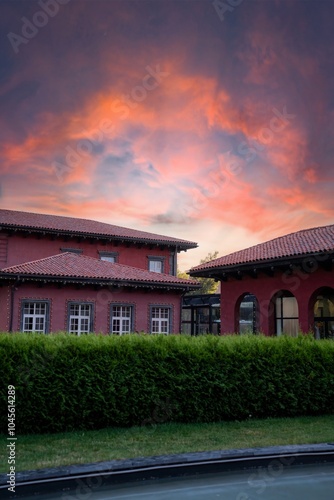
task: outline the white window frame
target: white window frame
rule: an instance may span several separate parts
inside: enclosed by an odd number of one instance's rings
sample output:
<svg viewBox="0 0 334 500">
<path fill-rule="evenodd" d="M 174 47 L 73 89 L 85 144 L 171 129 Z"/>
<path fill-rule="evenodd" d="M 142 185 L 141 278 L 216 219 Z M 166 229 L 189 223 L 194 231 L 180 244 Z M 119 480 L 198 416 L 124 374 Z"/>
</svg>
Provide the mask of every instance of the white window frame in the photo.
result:
<svg viewBox="0 0 334 500">
<path fill-rule="evenodd" d="M 110 333 L 112 334 L 121 335 L 131 333 L 133 330 L 133 316 L 134 306 L 130 304 L 125 304 L 115 303 L 111 305 L 110 318 Z"/>
<path fill-rule="evenodd" d="M 150 272 L 163 273 L 164 273 L 164 257 L 160 257 L 150 256 L 148 258 L 148 269 Z"/>
<path fill-rule="evenodd" d="M 75 302 L 73 301 L 68 303 L 68 332 L 78 335 L 90 333 L 93 331 L 93 320 L 94 316 L 93 303 L 87 302 Z M 71 307 L 78 307 L 78 314 L 71 313 Z M 78 320 L 78 327 L 76 328 L 72 326 L 72 321 L 76 321 L 74 320 Z M 83 328 L 83 322 L 88 319 L 88 328 Z M 88 306 L 89 314 L 85 314 L 84 311 Z"/>
<path fill-rule="evenodd" d="M 171 330 L 172 316 L 172 310 L 171 306 L 159 305 L 150 305 L 150 334 L 169 334 Z"/>
<path fill-rule="evenodd" d="M 28 333 L 32 332 L 41 333 L 48 333 L 49 323 L 49 301 L 28 299 L 24 299 L 21 303 L 21 311 L 22 309 L 21 318 L 21 331 Z M 43 328 L 36 328 L 36 323 L 42 319 L 43 321 Z M 32 328 L 26 328 L 26 320 L 32 320 Z M 30 307 L 33 306 L 33 312 L 25 312 L 26 307 Z M 38 311 L 39 306 L 44 306 L 44 311 L 42 312 Z"/>
</svg>

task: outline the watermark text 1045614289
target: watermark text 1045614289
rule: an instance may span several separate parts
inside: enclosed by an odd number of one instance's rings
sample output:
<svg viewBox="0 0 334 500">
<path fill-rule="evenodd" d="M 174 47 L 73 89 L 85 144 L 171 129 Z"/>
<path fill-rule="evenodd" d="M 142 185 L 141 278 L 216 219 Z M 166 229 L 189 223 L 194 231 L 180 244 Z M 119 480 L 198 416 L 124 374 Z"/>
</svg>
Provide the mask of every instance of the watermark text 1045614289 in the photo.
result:
<svg viewBox="0 0 334 500">
<path fill-rule="evenodd" d="M 12 385 L 8 385 L 8 430 L 7 447 L 8 459 L 9 471 L 7 475 L 8 490 L 15 493 L 15 479 L 16 447 L 15 426 L 15 387 Z"/>
</svg>

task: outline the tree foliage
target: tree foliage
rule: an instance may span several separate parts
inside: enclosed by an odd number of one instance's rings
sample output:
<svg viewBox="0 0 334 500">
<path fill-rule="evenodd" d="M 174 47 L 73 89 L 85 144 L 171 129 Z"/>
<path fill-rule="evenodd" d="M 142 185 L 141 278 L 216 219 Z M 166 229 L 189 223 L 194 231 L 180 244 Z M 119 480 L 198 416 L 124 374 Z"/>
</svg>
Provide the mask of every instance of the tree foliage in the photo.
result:
<svg viewBox="0 0 334 500">
<path fill-rule="evenodd" d="M 201 288 L 190 292 L 188 293 L 194 295 L 201 294 L 206 294 L 217 293 L 219 285 L 219 283 L 212 278 L 199 277 L 195 279 L 201 283 Z M 208 253 L 207 256 L 200 260 L 199 265 L 208 262 L 217 258 L 219 253 L 216 249 L 216 251 Z M 189 275 L 185 272 L 180 271 L 178 270 L 177 276 L 181 278 L 189 279 Z"/>
</svg>

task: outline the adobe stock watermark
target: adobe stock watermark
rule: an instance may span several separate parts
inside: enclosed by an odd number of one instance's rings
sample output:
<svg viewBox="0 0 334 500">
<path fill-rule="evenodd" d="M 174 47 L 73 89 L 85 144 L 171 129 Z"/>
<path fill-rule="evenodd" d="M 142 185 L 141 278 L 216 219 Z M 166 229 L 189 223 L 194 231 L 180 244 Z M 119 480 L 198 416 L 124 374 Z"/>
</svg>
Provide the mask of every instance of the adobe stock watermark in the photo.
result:
<svg viewBox="0 0 334 500">
<path fill-rule="evenodd" d="M 232 179 L 243 173 L 245 164 L 248 165 L 255 160 L 259 153 L 265 150 L 272 142 L 275 135 L 281 133 L 291 122 L 297 116 L 287 111 L 287 107 L 285 104 L 281 113 L 276 107 L 272 108 L 272 116 L 268 125 L 261 128 L 255 139 L 247 141 L 242 141 L 237 148 L 238 158 L 234 155 L 232 159 L 228 159 L 222 154 L 218 155 L 214 168 L 209 171 L 204 183 L 199 190 L 193 193 L 190 205 L 187 209 L 190 215 L 196 211 L 203 210 L 210 198 L 217 198 L 221 193 L 222 189 L 228 185 Z"/>
<path fill-rule="evenodd" d="M 148 431 L 152 433 L 156 430 L 158 424 L 165 423 L 169 421 L 176 407 L 171 401 L 168 396 L 165 401 L 159 399 L 154 401 L 155 407 L 150 418 L 146 419 L 141 423 L 141 427 L 144 427 Z"/>
<path fill-rule="evenodd" d="M 272 141 L 275 135 L 281 133 L 290 123 L 297 116 L 288 112 L 285 104 L 281 113 L 277 108 L 272 108 L 272 113 L 273 115 L 269 122 L 268 126 L 262 127 L 257 135 L 255 140 L 241 142 L 238 147 L 238 153 L 241 155 L 246 155 L 245 161 L 248 163 L 252 162 L 257 157 L 258 153 L 263 151 Z"/>
<path fill-rule="evenodd" d="M 7 482 L 8 486 L 7 490 L 15 494 L 16 480 L 16 443 L 17 437 L 15 436 L 16 432 L 16 419 L 15 414 L 16 410 L 15 406 L 16 402 L 15 395 L 15 386 L 11 385 L 8 385 L 8 426 L 8 441 L 7 448 L 8 458 L 7 462 L 9 466 L 9 471 L 7 474 L 8 479 Z"/>
<path fill-rule="evenodd" d="M 10 32 L 6 35 L 15 53 L 18 54 L 20 45 L 24 44 L 25 45 L 38 34 L 39 30 L 47 25 L 50 19 L 56 16 L 60 10 L 60 6 L 68 4 L 70 0 L 39 0 L 37 3 L 42 10 L 39 10 L 34 13 L 31 20 L 26 17 L 21 18 L 22 23 L 21 34 Z"/>
<path fill-rule="evenodd" d="M 79 166 L 82 161 L 93 153 L 94 149 L 102 144 L 106 137 L 114 133 L 115 129 L 115 125 L 109 118 L 104 118 L 99 123 L 92 131 L 82 130 L 81 135 L 86 138 L 80 139 L 74 147 L 69 145 L 65 147 L 64 163 L 57 161 L 52 162 L 52 166 L 59 181 L 63 181 L 65 175 L 69 173 Z M 169 73 L 160 69 L 159 63 L 155 68 L 148 65 L 145 67 L 146 73 L 142 80 L 140 85 L 135 85 L 128 94 L 121 95 L 121 99 L 115 99 L 110 106 L 110 111 L 114 113 L 121 113 L 120 119 L 124 120 L 129 116 L 130 112 L 148 97 L 149 93 L 157 88 L 169 74 Z"/>
<path fill-rule="evenodd" d="M 251 474 L 248 479 L 248 485 L 255 490 L 254 493 L 260 495 L 266 491 L 268 485 L 272 483 L 276 480 L 282 475 L 284 471 L 287 466 L 291 466 L 296 460 L 295 456 L 282 455 L 270 461 L 267 467 L 257 467 L 256 472 Z M 245 492 L 242 492 L 237 495 L 236 500 L 250 500 L 254 497 Z"/>
<path fill-rule="evenodd" d="M 277 319 L 275 315 L 276 308 L 275 303 L 276 299 L 280 299 L 286 297 L 286 289 L 290 294 L 297 299 L 294 294 L 319 268 L 330 269 L 332 265 L 332 252 L 328 252 L 318 255 L 308 255 L 303 258 L 301 262 L 294 264 L 290 264 L 289 268 L 284 271 L 280 276 L 281 286 L 278 288 L 277 286 L 270 290 L 269 298 L 257 302 L 258 317 L 257 322 L 259 327 L 265 319 L 265 321 L 271 318 Z M 318 340 L 320 337 L 316 335 L 316 326 L 310 317 L 307 331 L 312 332 Z M 272 275 L 274 275 L 275 267 L 273 266 L 271 270 Z M 299 319 L 299 312 L 294 319 Z M 298 311 L 300 312 L 299 305 L 298 303 Z M 300 326 L 299 330 L 302 331 L 302 327 Z M 314 291 L 317 291 L 316 285 Z"/>
<path fill-rule="evenodd" d="M 102 487 L 110 476 L 108 472 L 112 472 L 112 468 L 107 471 L 95 476 L 82 479 L 76 479 L 76 490 L 72 493 L 63 493 L 61 499 L 62 500 L 88 500 L 98 489 Z M 175 406 L 168 396 L 165 401 L 159 399 L 154 401 L 155 405 L 150 418 L 144 419 L 141 424 L 142 431 L 149 435 L 156 431 L 157 424 L 165 423 L 169 421 Z M 133 433 L 138 433 L 138 427 L 128 429 Z"/>
<path fill-rule="evenodd" d="M 139 103 L 145 100 L 149 92 L 155 90 L 170 73 L 160 70 L 160 65 L 156 65 L 155 69 L 149 66 L 145 67 L 147 73 L 142 80 L 141 84 L 133 87 L 129 94 L 123 95 L 122 94 L 121 99 L 114 100 L 111 107 L 111 110 L 116 113 L 122 113 L 120 118 L 123 120 L 127 118 L 130 113 L 130 109 L 134 109 L 137 108 Z"/>
<path fill-rule="evenodd" d="M 93 297 L 88 297 L 87 300 L 89 302 L 95 302 L 95 308 L 97 314 L 103 311 L 111 306 L 115 300 L 115 294 L 122 292 L 122 287 L 118 286 L 111 282 L 110 284 L 102 287 L 97 291 Z"/>
<path fill-rule="evenodd" d="M 17 384 L 19 388 L 24 390 L 29 389 L 33 382 L 34 378 L 43 376 L 45 369 L 49 368 L 52 363 L 56 360 L 56 355 L 45 350 L 43 353 L 38 352 L 34 352 L 30 357 L 29 361 L 29 365 L 25 364 L 21 365 L 17 368 L 17 373 L 20 373 L 19 383 Z"/>
<path fill-rule="evenodd" d="M 225 17 L 224 17 L 227 12 L 232 12 L 236 9 L 235 8 L 242 4 L 244 0 L 224 0 L 226 1 L 218 0 L 213 0 L 212 4 L 218 16 L 221 21 L 224 21 Z"/>
</svg>

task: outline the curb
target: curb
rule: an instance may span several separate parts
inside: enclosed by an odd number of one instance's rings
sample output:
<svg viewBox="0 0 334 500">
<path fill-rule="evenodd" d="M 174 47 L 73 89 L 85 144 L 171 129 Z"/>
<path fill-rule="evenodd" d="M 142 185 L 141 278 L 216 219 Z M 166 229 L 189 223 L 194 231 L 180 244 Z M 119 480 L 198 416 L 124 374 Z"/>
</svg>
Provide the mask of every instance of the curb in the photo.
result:
<svg viewBox="0 0 334 500">
<path fill-rule="evenodd" d="M 16 487 L 72 480 L 94 476 L 126 476 L 130 473 L 138 473 L 149 472 L 150 477 L 155 477 L 154 471 L 169 470 L 169 475 L 174 475 L 179 467 L 181 475 L 190 471 L 198 468 L 203 465 L 206 473 L 208 468 L 219 465 L 228 470 L 238 468 L 243 470 L 249 467 L 255 467 L 264 461 L 272 460 L 287 457 L 293 457 L 302 459 L 302 463 L 308 457 L 307 461 L 318 462 L 330 461 L 334 461 L 334 443 L 321 443 L 323 444 L 276 446 L 261 448 L 237 449 L 210 451 L 136 458 L 135 459 L 115 460 L 86 464 L 82 464 L 20 472 L 16 473 Z M 6 474 L 0 474 L 0 490 L 8 487 L 7 482 L 8 478 Z M 138 480 L 138 474 L 135 475 Z"/>
</svg>

